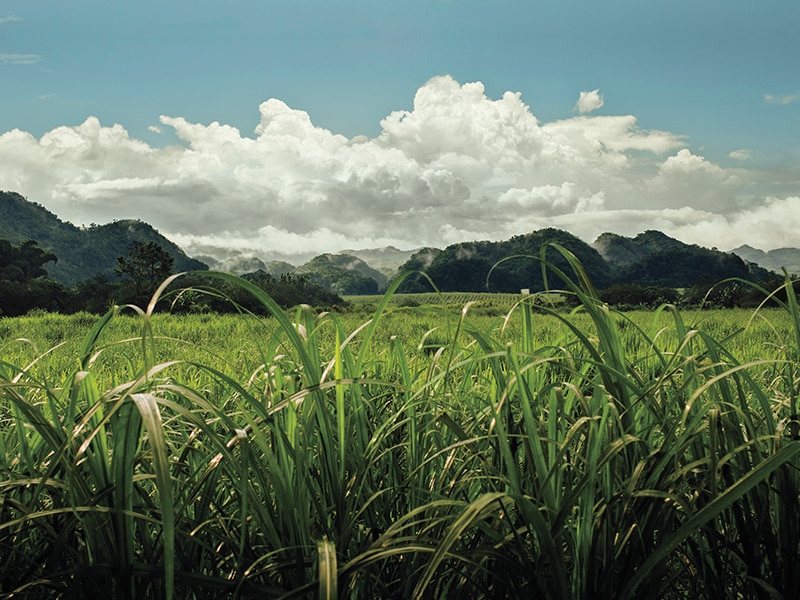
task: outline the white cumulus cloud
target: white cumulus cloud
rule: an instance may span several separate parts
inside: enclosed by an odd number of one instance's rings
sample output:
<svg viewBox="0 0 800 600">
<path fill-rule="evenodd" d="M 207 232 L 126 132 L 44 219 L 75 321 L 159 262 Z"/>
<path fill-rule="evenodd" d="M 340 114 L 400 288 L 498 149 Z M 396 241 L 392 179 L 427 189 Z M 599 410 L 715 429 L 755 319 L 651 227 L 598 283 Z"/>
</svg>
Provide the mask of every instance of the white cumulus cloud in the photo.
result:
<svg viewBox="0 0 800 600">
<path fill-rule="evenodd" d="M 575 109 L 582 114 L 589 113 L 601 108 L 604 104 L 604 100 L 598 89 L 590 91 L 580 91 L 579 98 L 575 106 Z"/>
<path fill-rule="evenodd" d="M 518 93 L 509 91 L 497 99 L 489 98 L 481 82 L 461 84 L 448 76 L 434 77 L 416 92 L 412 109 L 386 115 L 376 138 L 348 138 L 314 124 L 312 116 L 272 98 L 258 106 L 259 123 L 250 135 L 222 122 L 194 123 L 181 116 L 163 116 L 151 130 L 172 129 L 181 143 L 157 148 L 131 136 L 122 124 L 104 125 L 92 116 L 77 126 L 60 126 L 38 137 L 17 129 L 0 134 L 0 189 L 17 191 L 48 208 L 63 219 L 82 224 L 134 217 L 149 222 L 191 252 L 225 258 L 238 251 L 267 260 L 280 256 L 298 261 L 323 252 L 388 245 L 409 249 L 471 239 L 501 239 L 547 226 L 562 227 L 590 241 L 605 230 L 631 235 L 653 227 L 698 243 L 723 247 L 748 233 L 754 246 L 759 240 L 754 227 L 743 229 L 749 214 L 763 227 L 773 227 L 779 209 L 795 208 L 795 200 L 760 195 L 761 173 L 726 169 L 689 150 L 682 134 L 640 128 L 633 115 L 592 116 L 587 114 L 541 123 Z M 791 235 L 790 218 L 779 221 L 782 234 L 764 238 L 787 241 Z"/>
</svg>

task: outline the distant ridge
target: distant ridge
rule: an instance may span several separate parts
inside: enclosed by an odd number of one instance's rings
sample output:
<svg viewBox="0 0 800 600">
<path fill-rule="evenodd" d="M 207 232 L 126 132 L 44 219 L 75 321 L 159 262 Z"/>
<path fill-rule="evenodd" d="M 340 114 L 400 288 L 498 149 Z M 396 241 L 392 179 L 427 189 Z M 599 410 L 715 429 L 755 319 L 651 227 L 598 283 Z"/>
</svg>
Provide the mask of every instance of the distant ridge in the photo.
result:
<svg viewBox="0 0 800 600">
<path fill-rule="evenodd" d="M 379 248 L 356 250 L 349 249 L 340 251 L 338 254 L 350 255 L 360 259 L 374 269 L 380 272 L 387 278 L 392 278 L 396 272 L 399 266 L 407 262 L 410 258 L 417 250 L 401 250 L 392 246 Z"/>
<path fill-rule="evenodd" d="M 208 268 L 206 264 L 188 257 L 180 248 L 147 223 L 136 220 L 122 220 L 103 225 L 94 225 L 88 228 L 79 228 L 68 222 L 64 222 L 40 205 L 29 201 L 17 193 L 0 191 L 0 238 L 19 243 L 26 239 L 34 239 L 42 247 L 52 251 L 58 258 L 57 263 L 48 263 L 45 267 L 52 278 L 67 286 L 101 275 L 115 279 L 116 257 L 126 254 L 132 242 L 155 242 L 164 248 L 175 260 L 174 267 L 175 271 L 204 270 Z"/>
<path fill-rule="evenodd" d="M 754 248 L 748 245 L 744 245 L 730 251 L 746 261 L 757 264 L 762 267 L 775 272 L 781 272 L 782 268 L 786 268 L 787 272 L 792 275 L 800 275 L 800 249 L 796 248 L 782 248 L 766 251 Z"/>
<path fill-rule="evenodd" d="M 238 275 L 260 271 L 270 272 L 266 264 L 260 259 L 250 256 L 239 255 L 222 261 L 210 256 L 202 255 L 195 258 L 201 261 L 208 265 L 210 269 Z"/>
</svg>

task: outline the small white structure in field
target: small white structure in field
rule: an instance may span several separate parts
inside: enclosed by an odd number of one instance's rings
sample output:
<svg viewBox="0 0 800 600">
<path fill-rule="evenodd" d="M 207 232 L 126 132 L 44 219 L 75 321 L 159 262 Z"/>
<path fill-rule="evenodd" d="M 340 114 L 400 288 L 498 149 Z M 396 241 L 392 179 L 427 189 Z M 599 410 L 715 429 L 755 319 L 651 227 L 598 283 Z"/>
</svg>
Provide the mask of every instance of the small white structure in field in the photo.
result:
<svg viewBox="0 0 800 600">
<path fill-rule="evenodd" d="M 520 290 L 521 295 L 525 296 L 530 295 L 530 289 L 528 288 L 524 288 Z"/>
</svg>

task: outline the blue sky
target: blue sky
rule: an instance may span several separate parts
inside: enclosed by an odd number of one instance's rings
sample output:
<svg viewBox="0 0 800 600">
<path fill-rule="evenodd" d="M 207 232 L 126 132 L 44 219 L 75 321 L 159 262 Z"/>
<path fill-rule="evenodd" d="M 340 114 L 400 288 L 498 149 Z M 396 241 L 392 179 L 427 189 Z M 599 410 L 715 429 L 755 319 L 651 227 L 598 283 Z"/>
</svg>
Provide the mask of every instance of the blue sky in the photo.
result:
<svg viewBox="0 0 800 600">
<path fill-rule="evenodd" d="M 715 236 L 720 247 L 733 246 L 746 224 L 794 207 L 800 188 L 800 4 L 794 0 L 543 2 L 509 0 L 313 1 L 80 1 L 0 0 L 0 158 L 0 188 L 21 192 L 69 220 L 84 222 L 132 217 L 146 219 L 193 249 L 215 249 L 208 225 L 178 218 L 200 201 L 199 215 L 216 221 L 228 238 L 260 240 L 216 249 L 267 256 L 276 252 L 265 239 L 275 237 L 320 249 L 388 242 L 408 247 L 473 237 L 501 238 L 521 227 L 562 226 L 590 240 L 603 229 L 630 235 L 654 227 L 693 243 Z M 507 131 L 511 113 L 523 129 L 536 122 L 535 145 L 544 155 L 481 152 L 478 131 Z M 262 103 L 273 98 L 269 119 L 293 117 L 292 144 L 298 160 L 278 172 L 273 151 L 287 137 L 265 138 Z M 198 155 L 229 170 L 247 163 L 248 185 L 207 171 L 191 171 Z M 753 245 L 800 245 L 788 225 L 784 233 L 749 235 Z M 105 155 L 101 165 L 85 153 L 53 152 L 58 143 L 74 148 L 78 137 Z M 468 210 L 489 202 L 508 219 L 492 226 Z M 300 225 L 298 215 L 330 203 L 329 221 Z M 367 155 L 381 168 L 372 180 L 354 170 Z M 338 213 L 374 213 L 372 221 L 336 223 Z M 471 179 L 464 164 L 472 160 L 487 167 L 485 178 Z M 437 224 L 414 240 L 416 213 Z M 473 131 L 466 139 L 440 122 L 450 118 Z M 232 202 L 248 219 L 218 220 Z M 214 123 L 234 128 L 224 141 L 209 128 Z M 431 198 L 415 203 L 413 190 L 422 184 Z M 402 119 L 387 129 L 388 118 L 401 110 L 413 117 Z M 256 213 L 275 215 L 249 232 Z M 501 101 L 509 91 L 528 112 Z M 442 136 L 418 147 L 421 131 Z M 261 138 L 263 152 L 248 152 L 249 142 Z M 433 181 L 449 180 L 447 192 L 438 191 Z M 582 111 L 577 102 L 582 91 L 590 94 Z M 317 139 L 317 149 L 306 157 L 310 139 Z M 446 146 L 451 139 L 462 139 L 461 149 Z"/>
</svg>

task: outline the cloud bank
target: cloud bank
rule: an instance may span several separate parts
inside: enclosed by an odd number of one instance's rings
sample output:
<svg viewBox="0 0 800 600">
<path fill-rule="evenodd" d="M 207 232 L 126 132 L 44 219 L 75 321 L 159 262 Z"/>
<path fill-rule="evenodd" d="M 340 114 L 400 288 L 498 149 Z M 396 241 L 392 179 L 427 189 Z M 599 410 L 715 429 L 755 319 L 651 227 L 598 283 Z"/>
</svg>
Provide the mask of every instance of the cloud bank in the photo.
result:
<svg viewBox="0 0 800 600">
<path fill-rule="evenodd" d="M 640 129 L 634 116 L 591 116 L 587 114 L 542 124 L 517 93 L 507 92 L 499 99 L 490 99 L 480 82 L 460 84 L 448 76 L 434 77 L 416 92 L 412 110 L 392 112 L 381 121 L 381 132 L 376 138 L 348 138 L 314 125 L 310 115 L 273 98 L 259 105 L 259 121 L 251 137 L 222 123 L 197 124 L 180 117 L 162 116 L 150 131 L 173 130 L 182 143 L 158 148 L 131 137 L 122 125 L 105 126 L 92 116 L 77 126 L 59 126 L 38 138 L 16 129 L 0 135 L 0 189 L 17 191 L 77 225 L 123 218 L 139 218 L 152 224 L 192 254 L 208 254 L 221 259 L 240 252 L 264 259 L 283 258 L 297 262 L 323 252 L 392 245 L 405 249 L 476 239 L 497 240 L 549 226 L 564 228 L 589 241 L 606 230 L 629 236 L 654 227 L 685 241 L 727 249 L 746 243 L 766 249 L 800 243 L 800 190 L 777 197 L 759 172 L 724 168 L 689 150 L 684 137 L 665 131 Z M 597 90 L 586 95 L 583 114 L 603 105 Z"/>
</svg>

